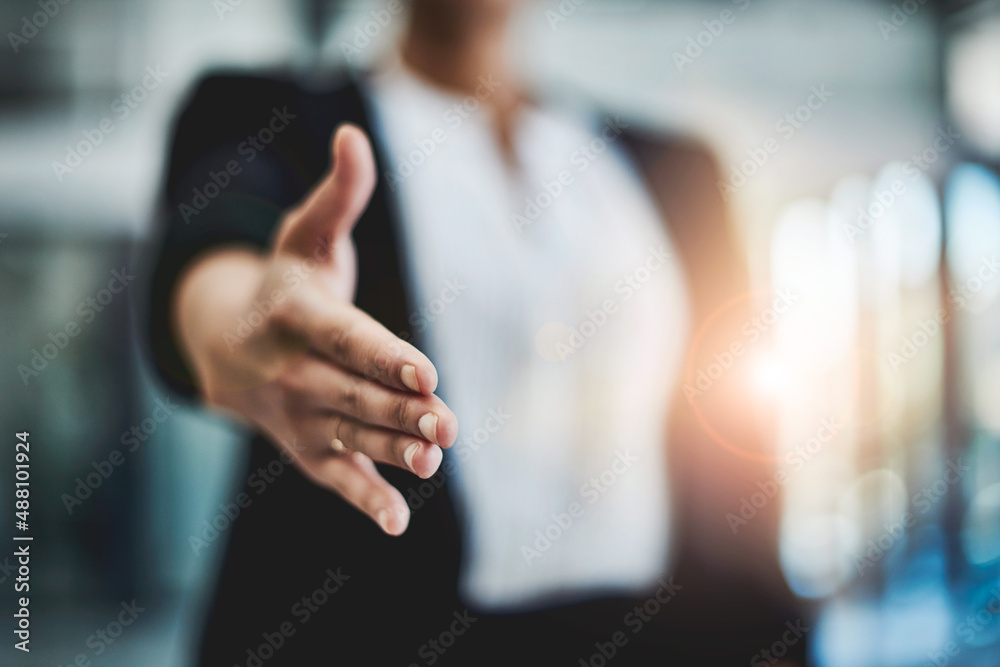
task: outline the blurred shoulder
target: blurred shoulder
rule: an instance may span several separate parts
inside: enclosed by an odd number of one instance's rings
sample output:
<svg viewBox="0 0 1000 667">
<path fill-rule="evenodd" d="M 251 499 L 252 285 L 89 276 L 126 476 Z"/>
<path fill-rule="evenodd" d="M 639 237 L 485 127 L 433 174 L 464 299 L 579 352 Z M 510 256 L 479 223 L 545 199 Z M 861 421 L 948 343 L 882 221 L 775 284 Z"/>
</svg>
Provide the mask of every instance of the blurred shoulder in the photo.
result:
<svg viewBox="0 0 1000 667">
<path fill-rule="evenodd" d="M 333 72 L 322 78 L 295 73 L 285 70 L 255 71 L 231 71 L 219 70 L 206 73 L 196 82 L 183 105 L 179 120 L 181 124 L 187 119 L 196 119 L 199 123 L 214 122 L 221 124 L 232 123 L 244 118 L 260 116 L 261 112 L 281 111 L 283 106 L 294 106 L 304 113 L 316 106 L 347 106 L 354 104 L 359 94 L 357 86 L 353 79 L 344 72 Z"/>
<path fill-rule="evenodd" d="M 590 127 L 596 139 L 610 133 L 618 136 L 626 152 L 647 179 L 651 178 L 657 181 L 667 178 L 676 183 L 680 172 L 687 173 L 687 178 L 681 180 L 715 183 L 721 171 L 721 165 L 715 149 L 709 141 L 691 132 L 659 122 L 652 122 L 646 117 L 611 107 L 585 94 L 581 95 L 570 92 L 543 99 L 543 104 L 565 117 L 575 118 L 579 124 Z"/>
<path fill-rule="evenodd" d="M 170 144 L 170 186 L 186 171 L 204 172 L 220 159 L 224 162 L 238 153 L 266 154 L 260 147 L 274 143 L 266 161 L 253 160 L 252 168 L 257 169 L 283 159 L 310 172 L 322 169 L 328 159 L 327 142 L 335 124 L 347 121 L 365 126 L 368 118 L 361 104 L 358 86 L 350 76 L 340 72 L 331 72 L 322 78 L 281 70 L 269 71 L 212 71 L 198 79 L 179 106 L 173 121 Z"/>
<path fill-rule="evenodd" d="M 657 180 L 665 178 L 714 183 L 722 171 L 716 152 L 707 141 L 692 134 L 679 131 L 654 128 L 638 123 L 631 123 L 624 133 L 625 144 L 649 177 Z"/>
</svg>

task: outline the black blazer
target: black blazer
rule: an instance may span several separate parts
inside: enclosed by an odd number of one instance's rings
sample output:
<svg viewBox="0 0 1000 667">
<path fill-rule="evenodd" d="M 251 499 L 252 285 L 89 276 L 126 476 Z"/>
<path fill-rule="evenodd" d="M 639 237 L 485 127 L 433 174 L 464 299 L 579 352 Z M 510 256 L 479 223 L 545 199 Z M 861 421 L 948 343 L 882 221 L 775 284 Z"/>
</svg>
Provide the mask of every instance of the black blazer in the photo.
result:
<svg viewBox="0 0 1000 667">
<path fill-rule="evenodd" d="M 618 629 L 633 600 L 608 599 L 510 618 L 493 618 L 471 609 L 477 620 L 444 655 L 429 644 L 467 610 L 456 591 L 462 544 L 458 512 L 442 472 L 427 482 L 385 465 L 381 472 L 412 501 L 413 516 L 406 535 L 392 539 L 336 495 L 312 485 L 259 435 L 251 443 L 242 508 L 233 526 L 218 536 L 229 542 L 201 646 L 202 665 L 255 665 L 255 655 L 265 666 L 311 664 L 322 658 L 333 664 L 484 664 L 516 658 L 518 664 L 577 664 Z M 329 167 L 329 137 L 340 122 L 351 121 L 370 132 L 379 165 L 389 164 L 357 84 L 351 81 L 301 82 L 286 76 L 216 75 L 199 84 L 176 123 L 163 196 L 145 332 L 152 358 L 162 380 L 185 397 L 197 395 L 191 376 L 171 333 L 169 314 L 172 289 L 180 271 L 194 256 L 225 243 L 267 247 L 281 212 L 298 201 Z M 800 617 L 776 566 L 776 501 L 735 536 L 723 516 L 756 490 L 755 481 L 771 478 L 759 422 L 747 412 L 734 379 L 731 389 L 717 387 L 696 412 L 682 399 L 674 407 L 670 459 L 676 517 L 674 581 L 685 588 L 655 619 L 658 630 L 644 632 L 642 641 L 678 656 L 684 647 L 691 648 L 699 663 L 723 654 L 742 663 L 781 637 L 784 622 Z M 629 133 L 625 142 L 659 206 L 684 264 L 695 330 L 708 323 L 701 345 L 690 353 L 691 369 L 732 340 L 745 315 L 746 271 L 717 188 L 718 171 L 709 151 L 689 141 Z M 373 199 L 353 232 L 360 259 L 356 304 L 397 333 L 409 336 L 406 273 L 396 234 L 399 219 L 381 167 Z M 553 653 L 524 652 L 522 641 L 539 642 Z M 629 649 L 636 664 L 645 664 L 640 649 Z M 706 418 L 714 427 L 714 439 L 702 425 Z M 732 442 L 751 455 L 733 455 Z M 447 377 L 439 392 L 447 402 Z M 200 526 L 208 544 L 213 532 Z"/>
</svg>

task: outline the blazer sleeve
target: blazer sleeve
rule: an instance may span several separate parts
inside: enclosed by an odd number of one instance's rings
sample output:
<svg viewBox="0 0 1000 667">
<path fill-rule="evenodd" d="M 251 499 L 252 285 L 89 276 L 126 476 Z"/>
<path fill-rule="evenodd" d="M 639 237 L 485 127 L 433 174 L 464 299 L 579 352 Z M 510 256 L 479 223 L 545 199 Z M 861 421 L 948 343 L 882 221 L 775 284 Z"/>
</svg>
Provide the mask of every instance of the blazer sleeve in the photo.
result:
<svg viewBox="0 0 1000 667">
<path fill-rule="evenodd" d="M 302 154 L 301 129 L 296 127 L 303 103 L 290 84 L 278 80 L 240 76 L 210 76 L 199 84 L 177 119 L 171 140 L 165 181 L 157 212 L 155 237 L 149 257 L 141 333 L 158 377 L 181 396 L 192 397 L 197 393 L 194 378 L 174 335 L 170 316 L 174 287 L 184 268 L 197 256 L 224 245 L 242 244 L 258 248 L 266 248 L 282 211 L 297 200 L 311 184 L 317 168 L 305 166 L 316 160 Z"/>
</svg>

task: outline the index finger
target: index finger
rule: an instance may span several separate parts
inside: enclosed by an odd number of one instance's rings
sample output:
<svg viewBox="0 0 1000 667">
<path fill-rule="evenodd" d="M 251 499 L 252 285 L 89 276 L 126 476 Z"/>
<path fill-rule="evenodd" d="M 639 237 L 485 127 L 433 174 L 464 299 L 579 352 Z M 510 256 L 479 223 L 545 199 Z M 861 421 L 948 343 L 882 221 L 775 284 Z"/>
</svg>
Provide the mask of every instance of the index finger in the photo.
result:
<svg viewBox="0 0 1000 667">
<path fill-rule="evenodd" d="M 438 378 L 436 370 L 428 358 L 412 345 L 391 333 L 388 329 L 369 315 L 352 304 L 333 299 L 317 288 L 300 292 L 289 312 L 290 321 L 286 322 L 296 331 L 304 335 L 315 350 L 335 363 L 359 375 L 396 389 L 430 395 L 436 389 Z"/>
</svg>

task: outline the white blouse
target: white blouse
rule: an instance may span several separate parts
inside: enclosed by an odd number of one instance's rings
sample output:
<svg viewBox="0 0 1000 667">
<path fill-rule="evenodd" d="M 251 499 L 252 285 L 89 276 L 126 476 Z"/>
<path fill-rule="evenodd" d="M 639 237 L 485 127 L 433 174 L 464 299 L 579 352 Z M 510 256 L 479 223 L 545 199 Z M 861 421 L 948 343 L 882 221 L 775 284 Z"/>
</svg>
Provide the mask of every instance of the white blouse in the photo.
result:
<svg viewBox="0 0 1000 667">
<path fill-rule="evenodd" d="M 454 462 L 453 487 L 467 525 L 460 587 L 469 604 L 488 610 L 518 609 L 600 593 L 637 593 L 665 574 L 670 530 L 665 448 L 668 406 L 687 334 L 687 309 L 680 267 L 663 223 L 633 166 L 625 159 L 620 138 L 625 122 L 613 117 L 589 122 L 533 108 L 519 114 L 513 139 L 516 167 L 505 162 L 483 100 L 504 84 L 486 75 L 476 96 L 464 98 L 439 90 L 406 69 L 397 58 L 369 77 L 367 87 L 375 112 L 377 138 L 391 163 L 383 166 L 401 212 L 410 299 L 415 309 L 408 317 L 440 375 L 442 396 L 459 419 L 459 440 L 446 457 Z"/>
</svg>

